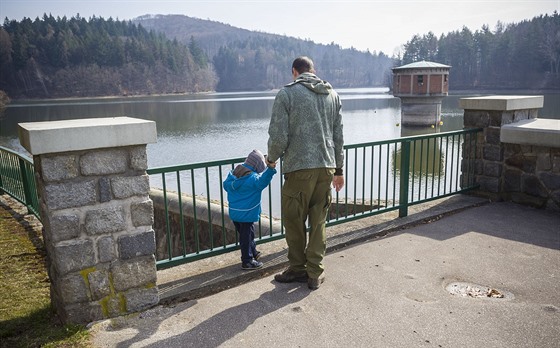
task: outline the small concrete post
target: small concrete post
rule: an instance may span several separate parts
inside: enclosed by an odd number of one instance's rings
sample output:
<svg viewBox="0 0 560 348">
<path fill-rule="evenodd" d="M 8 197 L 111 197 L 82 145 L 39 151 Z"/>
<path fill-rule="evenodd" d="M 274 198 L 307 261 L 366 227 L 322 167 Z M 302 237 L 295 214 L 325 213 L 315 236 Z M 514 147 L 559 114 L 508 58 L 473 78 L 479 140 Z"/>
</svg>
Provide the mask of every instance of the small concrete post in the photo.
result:
<svg viewBox="0 0 560 348">
<path fill-rule="evenodd" d="M 149 197 L 150 183 L 146 173 L 147 165 L 146 144 L 156 142 L 156 127 L 155 122 L 125 117 L 28 123 L 19 124 L 20 143 L 33 155 L 35 174 L 40 202 L 44 241 L 47 252 L 47 264 L 51 285 L 51 301 L 62 321 L 66 323 L 86 323 L 142 310 L 159 303 L 158 289 L 156 283 L 155 248 L 155 234 L 153 230 L 153 204 Z"/>
<path fill-rule="evenodd" d="M 489 96 L 485 97 L 464 98 L 459 100 L 459 107 L 464 109 L 464 128 L 483 128 L 483 132 L 478 136 L 476 145 L 477 153 L 469 153 L 463 150 L 463 167 L 468 160 L 475 163 L 475 180 L 481 187 L 475 194 L 498 200 L 508 199 L 504 192 L 505 182 L 504 174 L 506 161 L 506 145 L 501 140 L 502 127 L 523 120 L 537 119 L 538 109 L 542 108 L 544 101 L 544 96 Z"/>
</svg>

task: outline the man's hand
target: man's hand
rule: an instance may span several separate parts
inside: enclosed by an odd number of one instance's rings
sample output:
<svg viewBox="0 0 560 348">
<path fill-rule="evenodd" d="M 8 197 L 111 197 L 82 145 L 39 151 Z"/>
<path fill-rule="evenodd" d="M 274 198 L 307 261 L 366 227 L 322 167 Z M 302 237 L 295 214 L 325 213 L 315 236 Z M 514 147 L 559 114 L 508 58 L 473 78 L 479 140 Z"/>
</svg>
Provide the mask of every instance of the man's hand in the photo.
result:
<svg viewBox="0 0 560 348">
<path fill-rule="evenodd" d="M 271 168 L 275 168 L 277 163 L 278 162 L 271 162 L 267 159 L 269 158 L 265 156 L 266 160 L 266 165 Z"/>
<path fill-rule="evenodd" d="M 332 183 L 336 191 L 338 192 L 343 188 L 344 184 L 344 176 L 340 175 L 338 176 L 334 175 Z"/>
</svg>

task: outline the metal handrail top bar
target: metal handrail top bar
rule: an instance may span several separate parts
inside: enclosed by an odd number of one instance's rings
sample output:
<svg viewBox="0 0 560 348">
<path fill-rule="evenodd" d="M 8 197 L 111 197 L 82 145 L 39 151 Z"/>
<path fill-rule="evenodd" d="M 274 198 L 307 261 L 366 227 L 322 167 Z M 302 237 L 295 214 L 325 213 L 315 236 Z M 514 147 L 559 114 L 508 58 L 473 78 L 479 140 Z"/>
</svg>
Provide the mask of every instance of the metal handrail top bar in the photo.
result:
<svg viewBox="0 0 560 348">
<path fill-rule="evenodd" d="M 364 147 L 409 141 L 414 141 L 461 134 L 478 132 L 482 130 L 481 128 L 469 128 L 467 129 L 422 135 L 411 136 L 389 139 L 363 143 L 349 144 L 344 146 L 345 149 L 351 149 Z M 195 169 L 202 169 L 207 167 L 239 163 L 244 161 L 246 157 L 238 157 L 238 158 L 218 160 L 206 162 L 200 162 L 187 164 L 183 164 L 171 166 L 162 166 L 150 168 L 147 171 L 148 174 L 158 174 Z"/>
<path fill-rule="evenodd" d="M 23 154 L 17 152 L 11 149 L 4 147 L 0 146 L 0 150 L 3 151 L 7 152 L 11 154 L 19 157 L 31 163 L 33 163 L 33 160 L 29 157 Z"/>
<path fill-rule="evenodd" d="M 172 166 L 163 166 L 151 168 L 150 167 L 147 171 L 148 174 L 162 174 L 162 173 L 179 171 L 195 169 L 202 169 L 208 167 L 223 165 L 240 163 L 245 161 L 245 157 L 240 157 L 238 158 L 228 159 L 211 161 L 209 162 L 201 162 L 188 164 L 184 164 Z"/>
<path fill-rule="evenodd" d="M 390 139 L 382 140 L 371 142 L 351 144 L 343 146 L 346 149 L 351 149 L 378 145 L 382 145 L 394 143 L 398 143 L 408 141 L 412 141 L 436 138 L 455 135 L 469 133 L 475 133 L 483 130 L 480 128 L 465 128 L 467 129 L 444 132 L 441 132 L 424 135 L 419 135 L 403 137 Z"/>
</svg>

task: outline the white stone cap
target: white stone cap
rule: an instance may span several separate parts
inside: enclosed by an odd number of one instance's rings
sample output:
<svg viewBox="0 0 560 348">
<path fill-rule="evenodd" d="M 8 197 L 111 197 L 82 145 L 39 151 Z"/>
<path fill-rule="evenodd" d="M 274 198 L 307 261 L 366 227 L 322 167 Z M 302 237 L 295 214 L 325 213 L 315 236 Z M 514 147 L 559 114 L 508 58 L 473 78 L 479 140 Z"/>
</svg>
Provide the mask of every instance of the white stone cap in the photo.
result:
<svg viewBox="0 0 560 348">
<path fill-rule="evenodd" d="M 18 132 L 21 145 L 32 155 L 55 153 L 101 148 L 118 147 L 153 143 L 157 142 L 156 122 L 141 119 L 126 117 L 115 117 L 113 118 L 95 118 L 54 121 L 19 123 Z"/>
<path fill-rule="evenodd" d="M 505 111 L 529 109 L 535 109 L 542 108 L 544 103 L 544 96 L 485 96 L 483 97 L 460 98 L 459 102 L 459 106 L 461 109 L 472 110 L 500 110 Z"/>
<path fill-rule="evenodd" d="M 501 142 L 506 143 L 510 143 L 526 145 L 544 146 L 560 148 L 560 120 L 552 119 L 538 119 L 521 120 L 515 123 L 508 124 L 501 127 L 500 138 Z"/>
</svg>

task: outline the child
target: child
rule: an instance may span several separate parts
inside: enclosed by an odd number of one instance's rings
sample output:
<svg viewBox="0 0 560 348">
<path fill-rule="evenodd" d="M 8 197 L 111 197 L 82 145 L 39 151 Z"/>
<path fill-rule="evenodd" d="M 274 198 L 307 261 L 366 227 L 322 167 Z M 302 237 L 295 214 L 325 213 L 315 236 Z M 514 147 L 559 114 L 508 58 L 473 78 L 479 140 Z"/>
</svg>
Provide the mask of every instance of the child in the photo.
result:
<svg viewBox="0 0 560 348">
<path fill-rule="evenodd" d="M 261 252 L 256 251 L 256 245 L 254 241 L 254 222 L 258 222 L 261 212 L 261 192 L 268 186 L 276 172 L 275 163 L 267 165 L 265 158 L 259 150 L 253 150 L 247 157 L 244 163 L 236 166 L 234 170 L 229 173 L 223 184 L 224 190 L 228 193 L 229 215 L 234 224 L 239 236 L 241 252 L 242 269 L 249 270 L 259 269 L 264 265 L 258 261 Z"/>
</svg>

